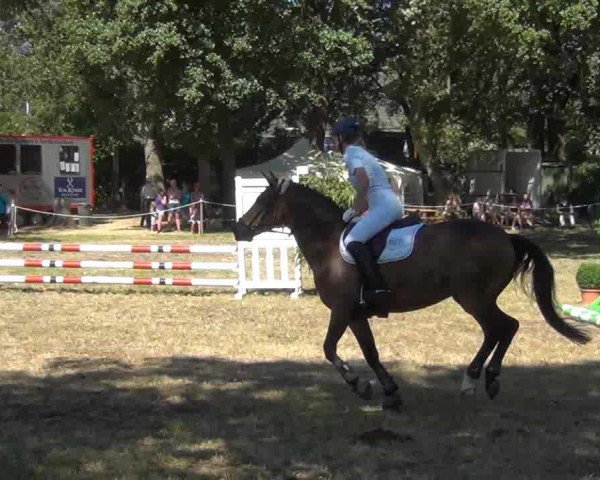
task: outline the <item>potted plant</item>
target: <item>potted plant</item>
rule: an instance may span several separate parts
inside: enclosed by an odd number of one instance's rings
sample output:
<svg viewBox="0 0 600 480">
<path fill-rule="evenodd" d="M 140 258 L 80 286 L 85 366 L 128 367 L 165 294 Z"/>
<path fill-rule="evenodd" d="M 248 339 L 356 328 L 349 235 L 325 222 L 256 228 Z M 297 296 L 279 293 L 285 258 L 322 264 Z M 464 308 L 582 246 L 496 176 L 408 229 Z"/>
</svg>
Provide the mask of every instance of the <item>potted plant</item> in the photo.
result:
<svg viewBox="0 0 600 480">
<path fill-rule="evenodd" d="M 581 291 L 582 301 L 583 305 L 588 305 L 595 301 L 600 295 L 600 262 L 583 262 L 579 267 L 576 274 L 576 281 Z"/>
</svg>

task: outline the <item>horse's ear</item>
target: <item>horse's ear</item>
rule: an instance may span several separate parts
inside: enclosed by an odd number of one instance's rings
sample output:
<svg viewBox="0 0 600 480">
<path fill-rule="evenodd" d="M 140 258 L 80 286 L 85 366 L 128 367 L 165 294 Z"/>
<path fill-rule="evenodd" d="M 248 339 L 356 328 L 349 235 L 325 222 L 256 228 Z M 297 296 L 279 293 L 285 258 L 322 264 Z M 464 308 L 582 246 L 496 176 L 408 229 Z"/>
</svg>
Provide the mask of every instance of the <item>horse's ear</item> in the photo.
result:
<svg viewBox="0 0 600 480">
<path fill-rule="evenodd" d="M 275 179 L 274 181 L 274 176 L 272 172 L 269 172 L 269 174 L 264 173 L 266 172 L 261 172 L 261 173 L 267 181 L 269 185 L 269 186 L 273 187 L 277 185 L 277 180 Z"/>
<path fill-rule="evenodd" d="M 272 181 L 274 185 L 277 185 L 279 182 L 279 180 L 275 174 L 271 171 L 269 171 L 270 176 Z"/>
</svg>

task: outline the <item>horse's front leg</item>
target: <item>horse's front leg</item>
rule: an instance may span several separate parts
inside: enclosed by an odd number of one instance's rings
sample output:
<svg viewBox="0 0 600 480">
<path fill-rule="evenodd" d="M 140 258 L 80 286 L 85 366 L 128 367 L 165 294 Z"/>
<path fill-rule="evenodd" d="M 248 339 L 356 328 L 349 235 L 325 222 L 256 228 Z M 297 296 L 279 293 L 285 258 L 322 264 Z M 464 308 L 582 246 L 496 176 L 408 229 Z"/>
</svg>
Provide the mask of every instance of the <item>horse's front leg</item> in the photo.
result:
<svg viewBox="0 0 600 480">
<path fill-rule="evenodd" d="M 323 347 L 325 356 L 335 367 L 340 374 L 344 379 L 361 398 L 368 399 L 371 397 L 371 386 L 369 380 L 361 380 L 357 374 L 353 372 L 349 365 L 337 355 L 337 346 L 340 339 L 348 327 L 351 317 L 351 313 L 344 309 L 334 309 L 331 310 L 330 322 Z"/>
<path fill-rule="evenodd" d="M 367 316 L 357 312 L 353 317 L 350 324 L 350 327 L 363 353 L 365 359 L 377 376 L 386 396 L 383 405 L 383 409 L 398 409 L 402 403 L 401 398 L 398 392 L 399 387 L 393 377 L 391 376 L 380 362 L 379 355 Z"/>
</svg>

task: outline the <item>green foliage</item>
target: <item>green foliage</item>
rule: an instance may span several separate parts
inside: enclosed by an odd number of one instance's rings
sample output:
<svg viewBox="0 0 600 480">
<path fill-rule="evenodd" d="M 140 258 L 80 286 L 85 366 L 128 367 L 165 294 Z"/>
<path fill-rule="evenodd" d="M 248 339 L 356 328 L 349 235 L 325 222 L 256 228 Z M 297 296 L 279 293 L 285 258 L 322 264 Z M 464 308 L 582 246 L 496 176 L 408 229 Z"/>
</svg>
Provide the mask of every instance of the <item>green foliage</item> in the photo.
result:
<svg viewBox="0 0 600 480">
<path fill-rule="evenodd" d="M 583 262 L 579 267 L 576 274 L 576 281 L 580 289 L 596 289 L 600 288 L 600 262 Z"/>
<path fill-rule="evenodd" d="M 572 187 L 575 192 L 582 198 L 596 201 L 600 200 L 599 194 L 600 190 L 600 157 L 590 157 L 589 159 L 575 166 L 573 170 Z"/>
<path fill-rule="evenodd" d="M 312 157 L 313 165 L 308 174 L 300 177 L 300 183 L 304 184 L 329 197 L 342 208 L 349 208 L 353 201 L 355 192 L 347 177 L 346 170 L 340 155 L 334 154 L 330 157 L 327 153 L 319 152 Z"/>
</svg>

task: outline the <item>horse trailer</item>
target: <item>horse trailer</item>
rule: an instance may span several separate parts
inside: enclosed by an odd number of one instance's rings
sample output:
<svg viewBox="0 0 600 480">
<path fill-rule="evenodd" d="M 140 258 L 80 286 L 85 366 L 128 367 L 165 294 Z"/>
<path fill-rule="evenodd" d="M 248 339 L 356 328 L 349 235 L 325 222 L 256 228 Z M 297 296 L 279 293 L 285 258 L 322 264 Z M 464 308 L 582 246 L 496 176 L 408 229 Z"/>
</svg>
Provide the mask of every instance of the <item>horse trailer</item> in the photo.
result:
<svg viewBox="0 0 600 480">
<path fill-rule="evenodd" d="M 77 211 L 80 205 L 94 206 L 95 197 L 94 186 L 94 169 L 93 164 L 94 148 L 93 137 L 37 135 L 0 135 L 0 182 L 3 192 L 11 197 L 18 206 L 45 212 L 51 212 L 69 205 L 72 211 Z M 40 223 L 44 221 L 43 213 L 20 212 L 23 216 L 18 223 Z"/>
</svg>

